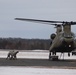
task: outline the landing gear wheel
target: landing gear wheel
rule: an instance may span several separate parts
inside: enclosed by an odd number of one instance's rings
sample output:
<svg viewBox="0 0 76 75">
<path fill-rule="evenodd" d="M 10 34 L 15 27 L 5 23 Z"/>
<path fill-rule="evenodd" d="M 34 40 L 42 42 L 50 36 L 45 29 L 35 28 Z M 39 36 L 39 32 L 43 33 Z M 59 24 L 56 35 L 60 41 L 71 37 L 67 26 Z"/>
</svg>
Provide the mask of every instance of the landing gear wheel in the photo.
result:
<svg viewBox="0 0 76 75">
<path fill-rule="evenodd" d="M 51 51 L 49 54 L 49 61 L 51 57 Z"/>
<path fill-rule="evenodd" d="M 70 53 L 68 53 L 69 58 L 70 57 Z"/>
</svg>

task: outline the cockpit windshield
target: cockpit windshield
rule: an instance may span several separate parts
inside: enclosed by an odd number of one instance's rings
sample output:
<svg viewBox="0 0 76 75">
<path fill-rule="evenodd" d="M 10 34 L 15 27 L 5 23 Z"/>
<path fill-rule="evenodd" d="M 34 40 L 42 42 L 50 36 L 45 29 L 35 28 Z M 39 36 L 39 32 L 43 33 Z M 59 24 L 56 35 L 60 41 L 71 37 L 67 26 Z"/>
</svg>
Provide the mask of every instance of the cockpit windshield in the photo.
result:
<svg viewBox="0 0 76 75">
<path fill-rule="evenodd" d="M 71 32 L 72 33 L 63 33 L 62 36 L 66 38 L 73 38 L 71 37 L 75 38 L 75 34 Z"/>
</svg>

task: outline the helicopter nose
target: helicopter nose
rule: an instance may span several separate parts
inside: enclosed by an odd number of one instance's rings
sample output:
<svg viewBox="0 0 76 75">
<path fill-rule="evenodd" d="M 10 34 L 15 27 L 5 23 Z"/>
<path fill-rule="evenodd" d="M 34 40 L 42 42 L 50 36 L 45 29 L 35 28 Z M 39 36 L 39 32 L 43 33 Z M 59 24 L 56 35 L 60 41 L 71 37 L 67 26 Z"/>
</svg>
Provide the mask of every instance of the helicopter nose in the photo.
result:
<svg viewBox="0 0 76 75">
<path fill-rule="evenodd" d="M 70 49 L 74 46 L 73 41 L 69 42 L 63 41 L 63 43 L 62 43 L 64 47 L 67 47 L 65 48 Z"/>
</svg>

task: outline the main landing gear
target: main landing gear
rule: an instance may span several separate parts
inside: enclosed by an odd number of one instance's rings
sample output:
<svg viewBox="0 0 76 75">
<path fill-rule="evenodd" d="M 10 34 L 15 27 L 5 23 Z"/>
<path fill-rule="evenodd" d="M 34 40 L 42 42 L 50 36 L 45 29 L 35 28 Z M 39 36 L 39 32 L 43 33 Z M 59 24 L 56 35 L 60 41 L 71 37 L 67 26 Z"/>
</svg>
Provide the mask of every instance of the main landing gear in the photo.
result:
<svg viewBox="0 0 76 75">
<path fill-rule="evenodd" d="M 58 55 L 57 57 L 56 52 L 49 52 L 49 60 L 56 60 L 57 61 L 58 60 Z M 60 59 L 62 56 L 62 60 L 64 60 L 64 52 L 61 52 L 60 56 L 59 57 Z M 68 56 L 70 57 L 70 52 L 68 52 Z"/>
<path fill-rule="evenodd" d="M 57 61 L 58 60 L 58 56 L 56 56 L 56 52 L 50 52 L 49 55 L 49 60 L 56 60 Z"/>
</svg>

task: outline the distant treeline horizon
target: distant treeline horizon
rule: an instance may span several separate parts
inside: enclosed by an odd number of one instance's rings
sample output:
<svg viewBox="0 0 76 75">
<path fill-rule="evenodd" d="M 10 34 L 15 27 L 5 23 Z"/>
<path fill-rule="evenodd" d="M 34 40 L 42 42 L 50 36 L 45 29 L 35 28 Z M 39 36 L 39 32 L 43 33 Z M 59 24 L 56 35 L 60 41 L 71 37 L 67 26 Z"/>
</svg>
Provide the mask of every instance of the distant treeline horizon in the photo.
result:
<svg viewBox="0 0 76 75">
<path fill-rule="evenodd" d="M 50 46 L 50 41 L 52 40 L 48 39 L 30 39 L 16 38 L 0 38 L 0 49 L 11 49 L 24 50 L 37 50 L 35 49 L 44 50 L 48 50 Z"/>
</svg>

